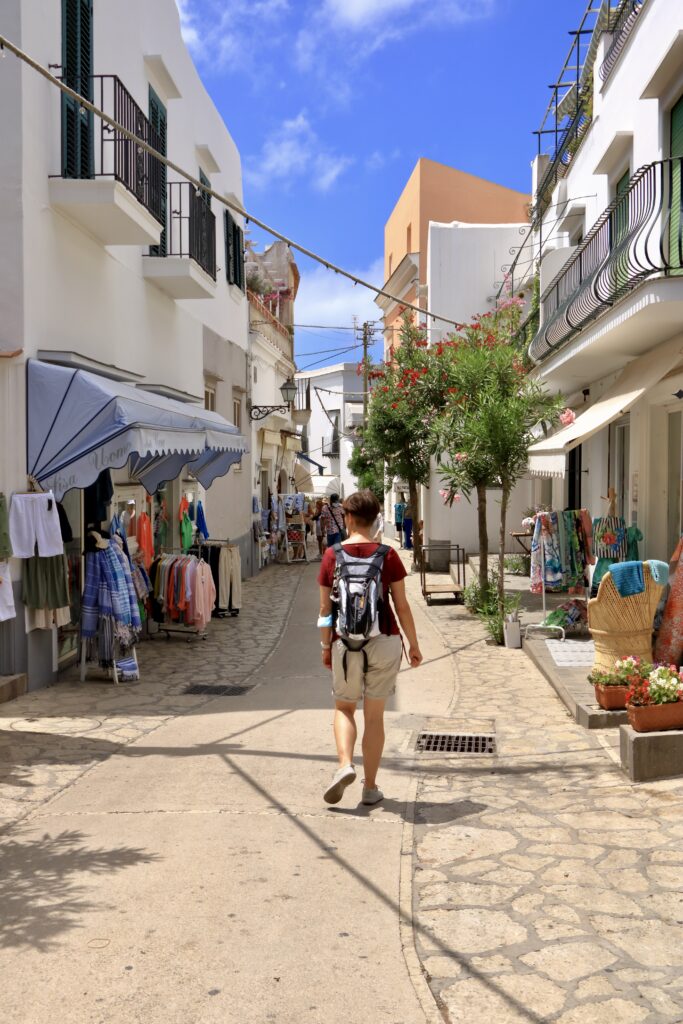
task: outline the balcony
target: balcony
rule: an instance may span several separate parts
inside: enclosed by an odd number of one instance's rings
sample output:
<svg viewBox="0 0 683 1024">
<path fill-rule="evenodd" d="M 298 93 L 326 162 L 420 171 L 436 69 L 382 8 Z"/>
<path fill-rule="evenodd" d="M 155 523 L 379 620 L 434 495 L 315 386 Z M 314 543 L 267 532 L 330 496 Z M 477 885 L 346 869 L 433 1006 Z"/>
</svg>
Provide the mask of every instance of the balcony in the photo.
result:
<svg viewBox="0 0 683 1024">
<path fill-rule="evenodd" d="M 215 217 L 204 194 L 188 182 L 170 182 L 167 187 L 168 222 L 160 248 L 164 254 L 147 255 L 143 261 L 143 276 L 176 300 L 210 298 L 215 294 L 216 280 L 216 230 Z"/>
<path fill-rule="evenodd" d="M 612 35 L 612 39 L 601 66 L 600 71 L 600 77 L 603 83 L 607 81 L 619 60 L 637 20 L 645 5 L 648 0 L 621 0 L 616 8 L 610 13 L 608 30 Z"/>
<path fill-rule="evenodd" d="M 310 421 L 312 412 L 311 407 L 311 384 L 310 379 L 299 379 L 296 381 L 297 389 L 292 416 L 294 423 L 300 426 L 306 427 Z"/>
<path fill-rule="evenodd" d="M 145 245 L 158 243 L 163 225 L 163 197 L 164 165 L 121 133 L 87 111 L 69 97 L 63 96 L 61 112 L 61 175 L 49 180 L 50 203 L 106 245 Z M 83 89 L 83 94 L 141 140 L 161 151 L 159 137 L 138 105 L 117 76 L 91 76 Z"/>
<path fill-rule="evenodd" d="M 257 293 L 247 287 L 247 295 L 250 305 L 250 327 L 255 331 L 265 337 L 288 361 L 293 362 L 293 334 L 270 310 Z"/>
<path fill-rule="evenodd" d="M 594 321 L 600 318 L 650 278 L 680 278 L 683 274 L 683 158 L 674 158 L 645 165 L 634 174 L 626 191 L 616 197 L 541 296 L 541 327 L 530 345 L 529 354 L 537 363 L 548 358 Z M 661 296 L 652 300 L 660 304 L 659 318 L 678 316 L 671 303 L 666 310 Z M 631 332 L 644 330 L 632 317 L 629 325 Z M 652 345 L 657 341 L 651 322 L 648 339 Z M 636 313 L 641 317 L 646 304 L 643 300 Z M 662 331 L 669 329 L 662 318 Z"/>
<path fill-rule="evenodd" d="M 566 127 L 559 132 L 559 140 L 552 158 L 537 188 L 535 214 L 543 214 L 552 200 L 552 193 L 559 181 L 565 177 L 572 161 L 585 137 L 592 122 L 592 85 L 590 81 L 579 97 L 576 107 Z"/>
</svg>

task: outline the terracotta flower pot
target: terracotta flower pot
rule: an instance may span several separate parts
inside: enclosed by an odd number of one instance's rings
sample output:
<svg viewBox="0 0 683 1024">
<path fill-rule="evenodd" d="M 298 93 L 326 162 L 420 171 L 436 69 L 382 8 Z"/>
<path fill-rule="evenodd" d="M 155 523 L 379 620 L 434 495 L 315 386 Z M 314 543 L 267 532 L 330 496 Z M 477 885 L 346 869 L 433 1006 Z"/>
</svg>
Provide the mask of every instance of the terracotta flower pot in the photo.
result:
<svg viewBox="0 0 683 1024">
<path fill-rule="evenodd" d="M 658 705 L 639 706 L 627 705 L 629 723 L 637 732 L 660 731 L 674 729 L 683 729 L 683 700 L 671 703 Z"/>
<path fill-rule="evenodd" d="M 626 708 L 626 698 L 628 691 L 628 687 L 617 685 L 596 685 L 594 686 L 596 699 L 601 708 L 605 710 L 622 710 Z"/>
</svg>

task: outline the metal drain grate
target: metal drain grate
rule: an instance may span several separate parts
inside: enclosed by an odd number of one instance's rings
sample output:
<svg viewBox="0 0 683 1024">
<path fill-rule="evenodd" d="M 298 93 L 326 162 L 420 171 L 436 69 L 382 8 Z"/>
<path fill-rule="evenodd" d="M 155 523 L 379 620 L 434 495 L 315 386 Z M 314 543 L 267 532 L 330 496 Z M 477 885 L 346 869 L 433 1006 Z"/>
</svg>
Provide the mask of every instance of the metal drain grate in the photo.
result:
<svg viewBox="0 0 683 1024">
<path fill-rule="evenodd" d="M 423 753 L 466 754 L 477 754 L 488 755 L 496 753 L 496 743 L 495 736 L 491 734 L 465 734 L 426 732 L 419 732 L 416 743 L 416 750 Z"/>
<path fill-rule="evenodd" d="M 252 687 L 235 685 L 219 685 L 195 684 L 187 687 L 183 692 L 186 694 L 201 695 L 224 696 L 239 696 L 244 694 L 249 691 Z"/>
</svg>

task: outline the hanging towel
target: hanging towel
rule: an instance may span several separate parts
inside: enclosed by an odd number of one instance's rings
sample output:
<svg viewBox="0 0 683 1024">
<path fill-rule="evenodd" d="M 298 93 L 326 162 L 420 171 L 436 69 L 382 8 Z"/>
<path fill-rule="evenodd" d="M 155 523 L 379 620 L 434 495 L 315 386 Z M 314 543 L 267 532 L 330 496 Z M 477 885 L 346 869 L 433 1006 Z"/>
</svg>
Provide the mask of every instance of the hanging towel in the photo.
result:
<svg viewBox="0 0 683 1024">
<path fill-rule="evenodd" d="M 643 541 L 643 534 L 637 526 L 632 525 L 626 528 L 627 547 L 626 560 L 639 560 L 639 555 L 638 542 Z"/>
<path fill-rule="evenodd" d="M 4 493 L 0 492 L 0 561 L 5 561 L 14 556 L 10 539 L 8 510 L 6 498 Z"/>
<path fill-rule="evenodd" d="M 648 560 L 648 564 L 650 568 L 651 575 L 654 581 L 658 584 L 665 586 L 668 584 L 669 578 L 669 567 L 667 563 L 657 560 Z"/>
<path fill-rule="evenodd" d="M 201 537 L 206 540 L 210 537 L 205 517 L 202 501 L 201 500 L 197 502 L 196 517 L 196 524 L 197 530 Z"/>
<path fill-rule="evenodd" d="M 621 597 L 626 597 L 636 595 L 644 592 L 645 586 L 642 562 L 633 561 L 620 563 L 613 565 L 610 570 L 615 585 Z"/>
</svg>

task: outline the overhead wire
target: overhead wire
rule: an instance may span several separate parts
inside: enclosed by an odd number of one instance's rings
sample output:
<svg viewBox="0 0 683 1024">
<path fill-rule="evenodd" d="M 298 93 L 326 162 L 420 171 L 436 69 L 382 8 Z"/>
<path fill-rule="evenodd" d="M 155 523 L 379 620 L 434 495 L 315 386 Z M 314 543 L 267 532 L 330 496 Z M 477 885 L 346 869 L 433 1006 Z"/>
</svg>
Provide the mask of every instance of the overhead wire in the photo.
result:
<svg viewBox="0 0 683 1024">
<path fill-rule="evenodd" d="M 79 104 L 81 109 L 89 111 L 111 127 L 121 136 L 133 142 L 137 148 L 147 153 L 191 183 L 199 193 L 212 197 L 220 204 L 235 212 L 293 249 L 346 279 L 419 314 L 458 327 L 464 326 L 453 320 L 440 316 L 404 300 L 333 263 L 274 228 L 247 211 L 241 203 L 218 193 L 185 169 L 157 150 L 95 105 L 89 100 L 57 78 L 37 61 L 5 36 L 0 34 L 0 50 L 7 50 L 67 96 Z"/>
</svg>

